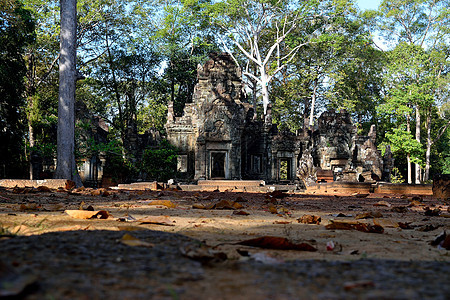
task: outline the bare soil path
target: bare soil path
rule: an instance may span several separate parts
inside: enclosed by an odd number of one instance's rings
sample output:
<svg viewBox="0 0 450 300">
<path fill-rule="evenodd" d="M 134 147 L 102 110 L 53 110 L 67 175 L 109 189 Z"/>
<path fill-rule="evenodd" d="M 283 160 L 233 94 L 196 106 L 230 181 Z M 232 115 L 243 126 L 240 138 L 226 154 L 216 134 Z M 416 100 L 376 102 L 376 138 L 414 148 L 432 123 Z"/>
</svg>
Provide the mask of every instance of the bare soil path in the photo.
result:
<svg viewBox="0 0 450 300">
<path fill-rule="evenodd" d="M 444 231 L 450 232 L 449 204 L 429 197 L 407 197 L 400 195 L 356 195 L 316 196 L 297 194 L 266 194 L 211 192 L 157 191 L 66 190 L 54 191 L 22 188 L 0 191 L 0 296 L 23 299 L 311 299 L 450 299 L 450 251 L 445 249 L 449 240 L 435 241 Z M 307 245 L 317 251 L 286 250 L 286 241 L 278 238 L 285 238 L 293 245 Z M 86 214 L 94 218 L 83 219 Z M 276 237 L 255 240 L 262 237 Z"/>
</svg>

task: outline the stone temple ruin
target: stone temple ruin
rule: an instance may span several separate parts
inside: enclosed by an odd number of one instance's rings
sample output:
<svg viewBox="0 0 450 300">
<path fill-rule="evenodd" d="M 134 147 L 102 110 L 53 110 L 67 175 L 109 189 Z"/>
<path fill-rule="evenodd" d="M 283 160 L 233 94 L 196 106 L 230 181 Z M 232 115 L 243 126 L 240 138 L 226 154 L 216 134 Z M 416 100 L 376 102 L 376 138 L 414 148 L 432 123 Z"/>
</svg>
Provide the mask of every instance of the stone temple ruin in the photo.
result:
<svg viewBox="0 0 450 300">
<path fill-rule="evenodd" d="M 267 116 L 264 121 L 256 119 L 253 106 L 245 101 L 240 70 L 228 54 L 212 54 L 210 60 L 198 68 L 198 82 L 195 89 L 192 103 L 187 103 L 181 116 L 174 116 L 173 105 L 169 104 L 166 128 L 168 141 L 179 148 L 178 171 L 184 179 L 191 181 L 220 179 L 241 180 L 263 180 L 270 183 L 292 183 L 300 180 L 307 185 L 320 181 L 372 182 L 378 180 L 389 181 L 390 171 L 393 165 L 392 156 L 388 148 L 384 157 L 375 145 L 376 131 L 373 125 L 368 136 L 358 136 L 356 126 L 352 123 L 349 113 L 330 111 L 322 113 L 315 127 L 295 134 L 288 132 L 279 132 Z"/>
</svg>

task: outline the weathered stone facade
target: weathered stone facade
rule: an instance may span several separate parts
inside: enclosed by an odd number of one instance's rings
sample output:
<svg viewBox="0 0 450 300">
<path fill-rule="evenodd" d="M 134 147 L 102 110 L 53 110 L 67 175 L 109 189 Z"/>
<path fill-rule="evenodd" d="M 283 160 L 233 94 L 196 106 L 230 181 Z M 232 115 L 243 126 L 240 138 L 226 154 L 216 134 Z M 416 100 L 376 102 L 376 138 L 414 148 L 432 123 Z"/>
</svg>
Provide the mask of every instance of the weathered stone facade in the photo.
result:
<svg viewBox="0 0 450 300">
<path fill-rule="evenodd" d="M 384 163 L 380 152 L 375 145 L 375 126 L 368 136 L 358 136 L 356 127 L 352 122 L 349 114 L 344 111 L 340 112 L 328 111 L 321 115 L 315 128 L 296 134 L 288 132 L 278 132 L 276 127 L 266 120 L 261 121 L 254 118 L 254 109 L 249 103 L 245 103 L 240 70 L 228 54 L 213 54 L 207 64 L 198 67 L 198 82 L 195 89 L 192 103 L 187 103 L 181 116 L 174 116 L 173 106 L 169 104 L 166 128 L 168 141 L 180 149 L 178 171 L 187 180 L 216 179 L 258 179 L 270 182 L 295 182 L 300 178 L 307 186 L 317 180 L 316 172 L 326 170 L 334 180 L 353 181 L 362 181 L 379 180 L 391 170 L 382 168 L 388 164 Z"/>
</svg>

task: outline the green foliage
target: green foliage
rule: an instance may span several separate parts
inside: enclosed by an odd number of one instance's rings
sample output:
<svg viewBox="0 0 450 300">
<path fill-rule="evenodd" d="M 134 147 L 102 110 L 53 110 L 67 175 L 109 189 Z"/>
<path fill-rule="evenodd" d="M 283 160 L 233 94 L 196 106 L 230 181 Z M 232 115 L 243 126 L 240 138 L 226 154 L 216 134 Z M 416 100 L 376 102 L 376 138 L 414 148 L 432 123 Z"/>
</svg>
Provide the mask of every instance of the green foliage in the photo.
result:
<svg viewBox="0 0 450 300">
<path fill-rule="evenodd" d="M 390 178 L 390 182 L 393 183 L 404 183 L 405 181 L 398 168 L 396 167 L 395 166 L 392 170 L 392 172 Z"/>
<path fill-rule="evenodd" d="M 24 141 L 23 137 L 25 126 L 23 121 L 24 117 L 24 99 L 23 95 L 25 90 L 24 79 L 26 72 L 25 62 L 23 58 L 27 46 L 34 42 L 34 24 L 31 13 L 23 7 L 20 1 L 12 0 L 0 0 L 0 159 L 1 177 L 6 176 L 16 177 L 23 176 L 19 167 L 24 160 Z"/>
<path fill-rule="evenodd" d="M 112 177 L 113 181 L 120 182 L 125 182 L 129 180 L 135 175 L 138 171 L 137 167 L 132 163 L 131 158 L 128 158 L 123 155 L 123 147 L 121 143 L 117 140 L 112 140 L 107 143 L 96 143 L 92 141 L 89 146 L 89 150 L 92 153 L 101 153 L 106 156 L 106 164 L 104 170 L 104 176 L 108 176 Z"/>
<path fill-rule="evenodd" d="M 391 146 L 392 152 L 395 153 L 402 152 L 411 155 L 411 161 L 414 163 L 422 163 L 423 161 L 422 159 L 423 151 L 421 143 L 416 140 L 410 132 L 406 131 L 405 127 L 401 126 L 400 128 L 395 128 L 390 132 L 386 133 L 386 137 L 389 142 Z"/>
<path fill-rule="evenodd" d="M 145 149 L 142 160 L 142 170 L 147 174 L 147 178 L 153 179 L 159 181 L 166 181 L 169 179 L 174 178 L 176 174 L 177 162 L 177 149 L 164 139 L 157 148 Z"/>
</svg>

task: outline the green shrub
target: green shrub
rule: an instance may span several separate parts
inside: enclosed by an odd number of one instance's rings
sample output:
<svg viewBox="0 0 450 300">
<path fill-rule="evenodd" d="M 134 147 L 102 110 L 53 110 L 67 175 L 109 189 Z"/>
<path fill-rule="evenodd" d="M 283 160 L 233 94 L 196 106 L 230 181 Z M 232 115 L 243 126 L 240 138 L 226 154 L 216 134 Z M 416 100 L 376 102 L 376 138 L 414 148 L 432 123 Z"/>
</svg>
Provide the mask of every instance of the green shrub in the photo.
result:
<svg viewBox="0 0 450 300">
<path fill-rule="evenodd" d="M 159 146 L 155 148 L 150 148 L 145 150 L 143 155 L 142 162 L 142 170 L 147 174 L 147 178 L 152 179 L 159 181 L 166 181 L 169 179 L 174 178 L 176 174 L 177 162 L 177 148 L 170 144 L 167 140 L 163 140 Z"/>
</svg>

